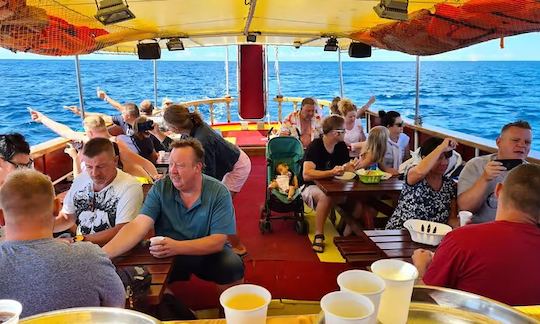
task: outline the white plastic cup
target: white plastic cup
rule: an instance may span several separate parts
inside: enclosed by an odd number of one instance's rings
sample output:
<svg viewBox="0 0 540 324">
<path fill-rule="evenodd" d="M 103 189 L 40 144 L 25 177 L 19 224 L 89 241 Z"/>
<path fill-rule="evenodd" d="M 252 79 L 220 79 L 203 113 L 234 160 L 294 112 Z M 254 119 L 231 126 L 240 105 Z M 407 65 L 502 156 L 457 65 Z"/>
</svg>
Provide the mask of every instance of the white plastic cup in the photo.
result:
<svg viewBox="0 0 540 324">
<path fill-rule="evenodd" d="M 224 309 L 226 322 L 230 324 L 265 324 L 266 322 L 268 306 L 271 300 L 271 295 L 269 291 L 263 287 L 250 284 L 241 284 L 229 288 L 222 293 L 220 297 L 220 303 Z M 255 294 L 263 298 L 265 302 L 263 305 L 253 309 L 243 310 L 234 309 L 229 307 L 228 303 L 230 299 L 241 294 Z"/>
<path fill-rule="evenodd" d="M 324 314 L 325 324 L 367 324 L 371 323 L 371 318 L 374 313 L 374 306 L 370 299 L 362 295 L 343 291 L 327 293 L 321 300 L 320 304 Z M 362 307 L 364 316 L 354 317 L 344 317 L 344 314 L 339 312 L 345 309 L 350 309 L 350 307 Z M 337 306 L 343 309 L 336 309 Z"/>
<path fill-rule="evenodd" d="M 370 318 L 370 323 L 375 324 L 377 321 L 377 315 L 380 303 L 381 296 L 386 286 L 385 281 L 375 274 L 371 272 L 362 270 L 349 270 L 340 274 L 336 279 L 341 291 L 349 292 L 355 294 L 360 294 L 370 299 L 374 307 L 374 311 Z"/>
<path fill-rule="evenodd" d="M 151 245 L 153 245 L 157 244 L 165 239 L 165 237 L 161 236 L 154 236 L 156 237 L 151 237 L 150 240 Z"/>
<path fill-rule="evenodd" d="M 5 312 L 12 313 L 15 315 L 6 321 L 2 323 L 6 324 L 16 324 L 19 322 L 19 318 L 22 311 L 22 304 L 15 300 L 5 299 L 0 299 L 0 312 Z"/>
<path fill-rule="evenodd" d="M 382 294 L 377 319 L 383 324 L 404 324 L 407 322 L 410 303 L 415 280 L 418 276 L 418 272 L 415 266 L 409 263 L 400 260 L 388 259 L 384 259 L 374 262 L 371 266 L 372 272 L 379 276 L 385 281 L 386 287 Z"/>
<path fill-rule="evenodd" d="M 240 121 L 241 129 L 242 130 L 248 130 L 248 121 Z"/>
<path fill-rule="evenodd" d="M 458 216 L 460 220 L 460 226 L 464 226 L 467 225 L 468 222 L 470 222 L 473 216 L 473 213 L 469 211 L 460 211 L 458 214 Z"/>
</svg>

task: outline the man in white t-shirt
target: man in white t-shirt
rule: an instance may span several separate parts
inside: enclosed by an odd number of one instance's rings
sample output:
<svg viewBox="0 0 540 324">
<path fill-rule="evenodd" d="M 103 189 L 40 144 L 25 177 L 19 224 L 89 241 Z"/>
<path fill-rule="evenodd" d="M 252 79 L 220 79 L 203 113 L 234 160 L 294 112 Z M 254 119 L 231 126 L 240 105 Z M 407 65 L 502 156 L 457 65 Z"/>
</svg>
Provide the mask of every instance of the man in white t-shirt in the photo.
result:
<svg viewBox="0 0 540 324">
<path fill-rule="evenodd" d="M 141 185 L 135 178 L 116 168 L 118 158 L 115 153 L 112 144 L 108 139 L 96 138 L 87 142 L 83 149 L 83 159 L 87 169 L 75 179 L 68 193 L 65 198 L 63 207 L 55 222 L 55 232 L 66 230 L 77 224 L 77 231 L 76 241 L 88 241 L 101 245 L 108 243 L 120 229 L 124 225 L 136 217 L 143 202 L 143 193 Z"/>
</svg>

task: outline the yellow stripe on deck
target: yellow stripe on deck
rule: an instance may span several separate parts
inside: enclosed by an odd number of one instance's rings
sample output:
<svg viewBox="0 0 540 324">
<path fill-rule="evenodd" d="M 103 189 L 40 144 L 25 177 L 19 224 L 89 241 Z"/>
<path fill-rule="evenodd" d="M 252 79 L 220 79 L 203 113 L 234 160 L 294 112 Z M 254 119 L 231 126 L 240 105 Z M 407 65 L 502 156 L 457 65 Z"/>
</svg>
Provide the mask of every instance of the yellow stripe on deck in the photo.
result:
<svg viewBox="0 0 540 324">
<path fill-rule="evenodd" d="M 333 224 L 327 219 L 324 229 L 325 243 L 325 248 L 323 253 L 316 253 L 318 257 L 321 262 L 338 263 L 344 263 L 346 262 L 337 248 L 334 243 L 334 237 L 339 236 Z M 305 217 L 309 224 L 310 231 L 308 235 L 311 242 L 313 242 L 315 233 L 315 211 L 305 205 Z M 335 215 L 338 217 L 339 221 L 339 215 Z"/>
</svg>

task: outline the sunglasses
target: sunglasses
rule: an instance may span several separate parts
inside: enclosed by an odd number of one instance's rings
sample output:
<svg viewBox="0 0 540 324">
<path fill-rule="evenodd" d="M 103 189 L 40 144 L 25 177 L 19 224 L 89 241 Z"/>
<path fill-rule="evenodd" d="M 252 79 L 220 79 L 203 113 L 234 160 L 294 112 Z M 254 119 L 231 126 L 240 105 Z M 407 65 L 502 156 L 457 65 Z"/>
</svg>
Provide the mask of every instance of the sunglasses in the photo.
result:
<svg viewBox="0 0 540 324">
<path fill-rule="evenodd" d="M 335 132 L 339 135 L 343 134 L 345 133 L 345 129 L 335 129 L 334 132 Z"/>
<path fill-rule="evenodd" d="M 15 168 L 16 169 L 29 169 L 33 167 L 33 165 L 34 161 L 31 159 L 30 158 L 28 163 L 20 163 L 14 162 L 10 160 L 5 160 L 9 163 L 12 164 Z"/>
<path fill-rule="evenodd" d="M 394 126 L 401 127 L 405 126 L 404 125 L 404 122 L 400 122 L 402 123 L 394 123 Z"/>
</svg>

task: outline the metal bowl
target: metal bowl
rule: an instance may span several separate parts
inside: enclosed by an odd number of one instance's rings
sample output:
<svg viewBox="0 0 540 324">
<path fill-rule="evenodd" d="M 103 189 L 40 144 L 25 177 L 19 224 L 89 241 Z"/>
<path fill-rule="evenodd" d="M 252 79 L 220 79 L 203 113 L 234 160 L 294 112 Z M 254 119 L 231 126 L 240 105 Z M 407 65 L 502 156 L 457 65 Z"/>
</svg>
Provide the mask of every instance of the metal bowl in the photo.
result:
<svg viewBox="0 0 540 324">
<path fill-rule="evenodd" d="M 19 323 L 43 324 L 47 323 L 64 324 L 70 324 L 74 323 L 81 324 L 104 324 L 108 323 L 121 324 L 157 324 L 162 322 L 146 314 L 135 311 L 117 308 L 101 307 L 86 307 L 84 308 L 73 308 L 53 311 L 40 314 L 25 318 L 19 321 Z"/>
<path fill-rule="evenodd" d="M 407 322 L 409 324 L 476 324 L 480 323 L 487 324 L 539 324 L 537 320 L 509 306 L 487 298 L 474 294 L 441 287 L 427 286 L 415 286 L 413 292 Z M 318 324 L 324 324 L 324 315 L 322 312 Z"/>
</svg>

